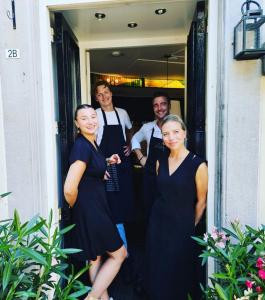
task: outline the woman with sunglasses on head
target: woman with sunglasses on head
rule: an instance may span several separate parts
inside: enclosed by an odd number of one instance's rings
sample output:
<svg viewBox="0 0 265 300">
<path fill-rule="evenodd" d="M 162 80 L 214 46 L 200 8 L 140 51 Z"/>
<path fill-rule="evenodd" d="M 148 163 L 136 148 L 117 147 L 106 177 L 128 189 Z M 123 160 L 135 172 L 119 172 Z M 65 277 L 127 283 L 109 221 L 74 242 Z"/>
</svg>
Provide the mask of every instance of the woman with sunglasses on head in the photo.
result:
<svg viewBox="0 0 265 300">
<path fill-rule="evenodd" d="M 180 117 L 173 115 L 169 115 L 164 118 L 161 127 L 163 143 L 170 150 L 159 158 L 156 164 L 157 178 L 157 187 L 158 193 L 151 212 L 147 236 L 147 260 L 146 289 L 151 300 L 171 299 L 186 300 L 192 295 L 195 254 L 195 245 L 191 237 L 195 234 L 195 228 L 201 218 L 206 207 L 208 176 L 207 166 L 204 160 L 191 152 L 186 148 L 185 143 L 187 132 L 185 124 Z"/>
<path fill-rule="evenodd" d="M 92 284 L 92 288 L 85 300 L 93 300 L 97 299 L 106 300 L 110 300 L 107 289 L 117 274 L 127 254 L 126 250 L 111 217 L 111 213 L 107 202 L 104 181 L 109 176 L 106 172 L 106 159 L 99 149 L 96 143 L 96 132 L 98 128 L 97 112 L 89 105 L 84 104 L 77 107 L 75 114 L 75 124 L 78 128 L 79 134 L 72 149 L 70 157 L 70 166 L 64 186 L 64 192 L 65 198 L 71 209 L 72 223 L 76 225 L 70 233 L 70 246 L 83 250 L 73 255 L 73 260 L 80 262 L 84 262 L 89 261 L 90 266 L 89 273 Z M 116 154 L 112 154 L 107 160 L 109 164 L 116 164 L 120 163 L 120 157 Z M 102 255 L 107 254 L 107 259 L 102 263 Z"/>
</svg>

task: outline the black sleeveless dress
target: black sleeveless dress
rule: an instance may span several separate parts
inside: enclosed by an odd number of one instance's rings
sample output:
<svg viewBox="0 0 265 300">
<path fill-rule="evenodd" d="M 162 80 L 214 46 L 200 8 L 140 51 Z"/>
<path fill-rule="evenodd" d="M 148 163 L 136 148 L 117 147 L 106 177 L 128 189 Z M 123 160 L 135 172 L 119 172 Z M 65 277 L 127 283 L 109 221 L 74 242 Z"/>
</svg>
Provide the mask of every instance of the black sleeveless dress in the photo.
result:
<svg viewBox="0 0 265 300">
<path fill-rule="evenodd" d="M 188 293 L 191 293 L 193 282 L 193 273 L 195 254 L 194 248 L 195 244 L 191 238 L 195 230 L 195 214 L 196 192 L 195 178 L 196 172 L 200 164 L 205 161 L 190 152 L 175 172 L 169 176 L 168 155 L 163 155 L 159 160 L 159 167 L 157 179 L 157 184 L 158 194 L 152 209 L 149 224 L 147 236 L 147 259 L 146 288 L 149 295 L 150 299 L 155 300 L 167 299 L 182 300 L 188 299 Z"/>
<path fill-rule="evenodd" d="M 103 254 L 107 251 L 112 252 L 117 250 L 121 247 L 123 243 L 112 220 L 111 213 L 107 202 L 104 182 L 103 178 L 106 168 L 106 163 L 105 158 L 98 148 L 97 150 L 86 138 L 81 135 L 78 136 L 72 149 L 70 157 L 70 164 L 71 164 L 78 160 L 85 162 L 87 167 L 82 177 L 78 187 L 78 197 L 71 211 L 72 219 L 72 223 L 76 225 L 70 233 L 70 235 L 67 239 L 67 247 L 82 249 L 83 251 L 72 256 L 72 259 L 79 261 L 94 260 L 99 256 Z"/>
</svg>

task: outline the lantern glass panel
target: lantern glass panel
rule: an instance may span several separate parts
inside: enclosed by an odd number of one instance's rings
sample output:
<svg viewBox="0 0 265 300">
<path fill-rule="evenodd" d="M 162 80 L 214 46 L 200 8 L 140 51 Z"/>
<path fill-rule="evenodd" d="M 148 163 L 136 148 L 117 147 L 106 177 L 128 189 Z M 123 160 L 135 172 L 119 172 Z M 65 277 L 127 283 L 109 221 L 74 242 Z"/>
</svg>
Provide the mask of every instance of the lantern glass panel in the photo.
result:
<svg viewBox="0 0 265 300">
<path fill-rule="evenodd" d="M 242 51 L 243 49 L 243 21 L 241 21 L 237 26 L 235 32 L 235 54 L 236 54 Z"/>
<path fill-rule="evenodd" d="M 264 49 L 265 51 L 265 22 L 261 25 L 260 30 L 259 34 L 260 32 L 260 49 Z"/>
<path fill-rule="evenodd" d="M 245 49 L 255 49 L 259 48 L 259 40 L 258 42 L 259 34 L 259 28 L 257 27 L 256 20 L 254 19 L 246 19 L 245 24 L 245 31 L 246 29 L 245 36 Z"/>
</svg>

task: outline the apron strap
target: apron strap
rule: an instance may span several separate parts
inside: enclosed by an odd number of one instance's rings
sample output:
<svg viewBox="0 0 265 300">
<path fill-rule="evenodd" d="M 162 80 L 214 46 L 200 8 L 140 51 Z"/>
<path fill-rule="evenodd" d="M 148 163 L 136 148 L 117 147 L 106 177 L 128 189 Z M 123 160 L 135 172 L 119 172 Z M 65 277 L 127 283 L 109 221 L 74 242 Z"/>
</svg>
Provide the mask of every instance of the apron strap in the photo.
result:
<svg viewBox="0 0 265 300">
<path fill-rule="evenodd" d="M 104 125 L 108 125 L 107 122 L 107 120 L 105 112 L 101 107 L 101 109 L 104 121 Z M 118 113 L 114 107 L 114 109 L 118 122 L 118 124 L 121 125 L 120 119 Z"/>
<path fill-rule="evenodd" d="M 150 139 L 150 141 L 153 136 L 154 134 L 154 127 L 153 127 Z"/>
<path fill-rule="evenodd" d="M 114 107 L 114 110 L 116 114 L 116 115 L 119 125 L 121 125 L 120 119 L 118 113 Z"/>
<path fill-rule="evenodd" d="M 107 125 L 107 120 L 105 112 L 101 107 L 101 109 L 104 121 L 104 125 Z"/>
</svg>

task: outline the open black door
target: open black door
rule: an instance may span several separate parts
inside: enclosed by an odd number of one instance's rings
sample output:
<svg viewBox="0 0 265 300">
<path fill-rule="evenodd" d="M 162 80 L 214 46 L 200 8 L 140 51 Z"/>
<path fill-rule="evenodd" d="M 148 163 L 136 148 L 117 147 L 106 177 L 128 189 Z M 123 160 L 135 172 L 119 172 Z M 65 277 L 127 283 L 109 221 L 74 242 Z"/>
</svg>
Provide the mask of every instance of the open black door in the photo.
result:
<svg viewBox="0 0 265 300">
<path fill-rule="evenodd" d="M 59 193 L 59 206 L 62 212 L 61 225 L 64 226 L 68 223 L 68 219 L 67 206 L 64 200 L 63 193 L 63 184 L 69 167 L 68 163 L 70 151 L 75 138 L 74 121 L 74 111 L 77 105 L 81 103 L 80 74 L 80 70 L 79 49 L 76 38 L 70 28 L 63 16 L 59 13 L 55 13 L 54 17 L 54 39 L 53 48 L 54 70 L 54 76 L 55 90 L 57 94 L 56 101 L 56 118 L 58 126 L 57 145 L 58 156 L 57 159 L 58 163 Z"/>
<path fill-rule="evenodd" d="M 190 150 L 204 158 L 205 156 L 205 91 L 206 69 L 206 24 L 205 1 L 202 1 L 197 3 L 196 9 L 188 37 L 187 46 L 187 121 L 187 125 L 189 134 L 188 137 L 188 146 Z"/>
<path fill-rule="evenodd" d="M 195 153 L 205 159 L 206 152 L 205 123 L 205 93 L 206 71 L 206 41 L 207 37 L 206 28 L 206 10 L 205 1 L 199 1 L 197 4 L 194 16 L 188 37 L 187 46 L 187 117 L 186 121 L 188 130 L 188 149 Z M 198 258 L 198 263 L 196 267 L 196 279 L 195 277 L 196 286 L 193 299 L 201 299 L 201 291 L 200 293 L 199 283 L 205 284 L 206 280 L 206 269 L 201 267 L 201 262 Z M 206 218 L 204 214 L 196 229 L 196 235 L 203 235 L 206 229 Z M 199 246 L 197 248 L 197 256 L 200 254 L 201 250 Z"/>
</svg>

